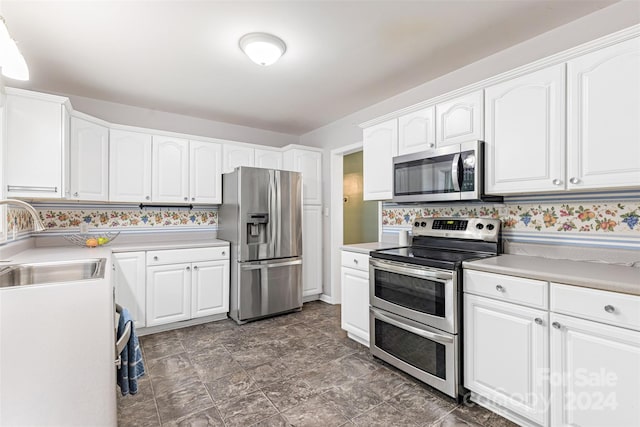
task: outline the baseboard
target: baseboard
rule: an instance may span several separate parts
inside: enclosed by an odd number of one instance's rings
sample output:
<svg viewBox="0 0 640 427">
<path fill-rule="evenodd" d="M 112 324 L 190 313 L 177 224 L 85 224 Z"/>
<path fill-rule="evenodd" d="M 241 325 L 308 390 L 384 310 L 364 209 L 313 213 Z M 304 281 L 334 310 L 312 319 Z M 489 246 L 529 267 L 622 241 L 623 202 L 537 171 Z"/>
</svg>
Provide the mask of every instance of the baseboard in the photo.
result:
<svg viewBox="0 0 640 427">
<path fill-rule="evenodd" d="M 329 304 L 334 305 L 338 303 L 333 300 L 332 296 L 327 295 L 325 294 L 321 294 L 319 298 L 322 301 Z"/>
<path fill-rule="evenodd" d="M 368 348 L 370 347 L 369 340 L 364 340 L 361 338 L 348 332 L 347 333 L 348 338 L 349 338 L 367 347 Z"/>
<path fill-rule="evenodd" d="M 540 425 L 511 411 L 508 409 L 503 407 L 472 391 L 470 394 L 470 400 L 475 403 L 521 426 L 526 427 L 540 427 Z"/>
<path fill-rule="evenodd" d="M 136 329 L 136 333 L 138 336 L 142 336 L 151 334 L 173 330 L 196 325 L 227 319 L 227 313 L 223 313 L 214 315 L 198 318 L 177 322 L 161 325 Z"/>
</svg>

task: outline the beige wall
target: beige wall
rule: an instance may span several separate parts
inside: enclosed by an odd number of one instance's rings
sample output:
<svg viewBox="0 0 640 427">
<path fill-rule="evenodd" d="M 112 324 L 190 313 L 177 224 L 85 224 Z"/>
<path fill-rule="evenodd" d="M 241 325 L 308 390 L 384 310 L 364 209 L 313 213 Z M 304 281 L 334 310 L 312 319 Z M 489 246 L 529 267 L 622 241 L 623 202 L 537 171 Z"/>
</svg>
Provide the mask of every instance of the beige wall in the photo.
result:
<svg viewBox="0 0 640 427">
<path fill-rule="evenodd" d="M 324 148 L 325 152 L 323 167 L 323 183 L 325 207 L 331 209 L 330 178 L 330 150 L 362 141 L 362 130 L 357 126 L 361 123 L 446 93 L 560 52 L 636 24 L 640 23 L 640 2 L 633 0 L 618 3 L 497 53 L 371 106 L 353 113 L 339 120 L 301 136 L 300 144 Z M 331 290 L 330 279 L 339 281 L 339 272 L 331 271 L 331 255 L 330 238 L 331 222 L 330 217 L 325 217 L 324 230 L 324 254 L 325 294 L 330 295 Z"/>
<path fill-rule="evenodd" d="M 343 157 L 343 199 L 345 199 L 343 206 L 343 244 L 350 244 L 372 242 L 378 241 L 378 212 L 377 201 L 363 201 L 363 153 L 360 151 Z"/>
</svg>

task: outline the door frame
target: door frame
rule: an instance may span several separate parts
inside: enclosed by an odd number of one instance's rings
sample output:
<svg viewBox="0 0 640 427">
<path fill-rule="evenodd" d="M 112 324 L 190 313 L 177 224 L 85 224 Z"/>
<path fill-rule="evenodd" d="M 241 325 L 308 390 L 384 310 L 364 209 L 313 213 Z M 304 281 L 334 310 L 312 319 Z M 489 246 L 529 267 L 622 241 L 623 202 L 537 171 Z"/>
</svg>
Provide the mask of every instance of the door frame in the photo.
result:
<svg viewBox="0 0 640 427">
<path fill-rule="evenodd" d="M 341 247 L 343 244 L 343 156 L 363 150 L 363 142 L 360 141 L 352 144 L 331 150 L 330 160 L 331 192 L 331 214 L 330 218 L 331 222 L 330 233 L 330 277 L 331 289 L 330 304 L 340 304 L 342 299 L 341 290 Z"/>
</svg>

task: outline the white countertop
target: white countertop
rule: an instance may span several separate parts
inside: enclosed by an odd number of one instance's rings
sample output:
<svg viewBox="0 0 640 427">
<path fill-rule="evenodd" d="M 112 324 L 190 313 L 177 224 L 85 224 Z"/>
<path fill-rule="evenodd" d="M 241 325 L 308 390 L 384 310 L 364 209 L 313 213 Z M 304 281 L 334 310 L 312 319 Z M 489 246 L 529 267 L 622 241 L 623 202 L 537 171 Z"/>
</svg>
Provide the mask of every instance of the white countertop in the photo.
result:
<svg viewBox="0 0 640 427">
<path fill-rule="evenodd" d="M 536 279 L 565 284 L 636 295 L 640 295 L 640 268 L 610 264 L 592 262 L 555 259 L 530 256 L 504 254 L 496 257 L 473 261 L 467 261 L 463 263 L 463 268 L 488 272 Z"/>
<path fill-rule="evenodd" d="M 369 243 L 364 243 L 347 245 L 343 245 L 341 248 L 342 250 L 347 251 L 367 254 L 372 251 L 392 248 L 399 247 L 398 243 L 380 242 L 371 242 Z"/>
</svg>

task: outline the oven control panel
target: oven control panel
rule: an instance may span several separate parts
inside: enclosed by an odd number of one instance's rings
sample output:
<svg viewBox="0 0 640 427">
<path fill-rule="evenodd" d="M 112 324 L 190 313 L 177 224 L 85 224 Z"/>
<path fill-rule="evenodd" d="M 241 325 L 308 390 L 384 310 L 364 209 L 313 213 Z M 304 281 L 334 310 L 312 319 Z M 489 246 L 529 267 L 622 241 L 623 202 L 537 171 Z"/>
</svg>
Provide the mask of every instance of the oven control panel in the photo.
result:
<svg viewBox="0 0 640 427">
<path fill-rule="evenodd" d="M 455 218 L 416 218 L 413 225 L 412 236 L 422 236 L 443 237 L 469 239 L 497 242 L 499 235 L 501 223 L 499 219 L 487 218 Z"/>
</svg>

